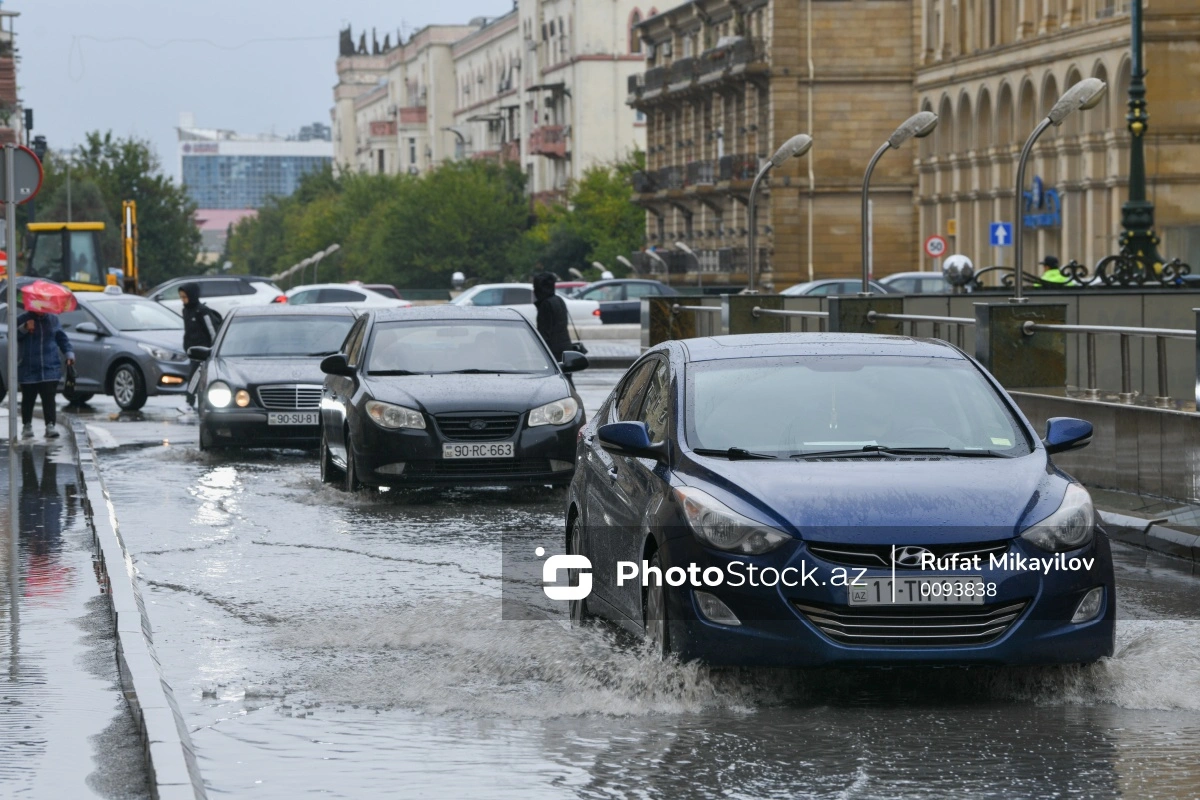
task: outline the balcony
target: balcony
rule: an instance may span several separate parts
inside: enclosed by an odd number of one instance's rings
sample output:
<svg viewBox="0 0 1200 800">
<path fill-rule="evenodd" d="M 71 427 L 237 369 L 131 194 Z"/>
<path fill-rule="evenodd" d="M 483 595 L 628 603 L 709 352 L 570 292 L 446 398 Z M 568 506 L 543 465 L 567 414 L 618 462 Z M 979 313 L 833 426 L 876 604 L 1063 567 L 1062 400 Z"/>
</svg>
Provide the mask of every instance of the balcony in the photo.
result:
<svg viewBox="0 0 1200 800">
<path fill-rule="evenodd" d="M 711 186 L 716 182 L 717 166 L 716 162 L 709 160 L 690 162 L 687 166 L 687 178 L 686 182 L 688 186 Z"/>
<path fill-rule="evenodd" d="M 684 189 L 686 177 L 685 167 L 680 166 L 670 166 L 657 170 L 654 174 L 654 182 L 659 190 L 675 191 Z"/>
<path fill-rule="evenodd" d="M 735 181 L 751 181 L 756 177 L 759 170 L 759 158 L 755 156 L 742 154 L 722 157 L 718 163 L 718 178 L 720 182 Z"/>
<path fill-rule="evenodd" d="M 371 121 L 369 128 L 371 137 L 392 137 L 397 135 L 397 122 L 390 120 L 385 120 L 381 121 Z"/>
<path fill-rule="evenodd" d="M 645 72 L 643 76 L 643 87 L 641 96 L 648 99 L 652 96 L 659 94 L 665 88 L 667 81 L 667 75 L 668 71 L 666 67 L 655 67 Z"/>
<path fill-rule="evenodd" d="M 419 125 L 423 125 L 427 124 L 427 106 L 414 106 L 414 107 L 399 108 L 399 122 L 401 126 Z"/>
<path fill-rule="evenodd" d="M 567 151 L 567 136 L 566 127 L 561 125 L 550 125 L 537 128 L 532 132 L 529 141 L 529 152 L 533 155 L 540 155 L 548 157 L 561 159 L 566 157 Z"/>
<path fill-rule="evenodd" d="M 667 82 L 669 90 L 673 92 L 680 91 L 689 87 L 697 77 L 697 59 L 688 57 L 677 60 L 669 66 Z"/>
<path fill-rule="evenodd" d="M 656 192 L 657 188 L 654 174 L 642 171 L 635 171 L 632 176 L 632 183 L 634 192 L 638 194 L 646 194 Z"/>
<path fill-rule="evenodd" d="M 634 102 L 641 96 L 643 89 L 643 74 L 633 74 L 628 77 L 628 88 L 629 102 Z"/>
<path fill-rule="evenodd" d="M 740 38 L 725 45 L 711 49 L 702 53 L 698 60 L 699 81 L 703 84 L 717 81 L 723 78 L 743 74 L 755 65 L 766 66 L 767 54 L 765 43 L 757 39 Z"/>
<path fill-rule="evenodd" d="M 512 141 L 506 142 L 501 145 L 500 158 L 502 162 L 511 162 L 515 163 L 520 161 L 520 151 L 521 153 L 520 139 Z"/>
</svg>

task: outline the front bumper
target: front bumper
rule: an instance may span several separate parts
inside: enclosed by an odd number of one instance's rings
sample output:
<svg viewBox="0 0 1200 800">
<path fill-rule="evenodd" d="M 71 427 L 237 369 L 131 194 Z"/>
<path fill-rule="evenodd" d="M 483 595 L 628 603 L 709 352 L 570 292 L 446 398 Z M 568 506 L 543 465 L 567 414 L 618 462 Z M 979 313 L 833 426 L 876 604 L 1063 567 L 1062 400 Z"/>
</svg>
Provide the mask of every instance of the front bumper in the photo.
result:
<svg viewBox="0 0 1200 800">
<path fill-rule="evenodd" d="M 483 485 L 488 486 L 567 485 L 574 476 L 578 431 L 583 424 L 582 411 L 573 422 L 560 426 L 526 427 L 523 420 L 513 437 L 504 440 L 514 443 L 514 457 L 493 459 L 446 459 L 442 458 L 443 444 L 464 444 L 464 442 L 447 438 L 433 425 L 424 430 L 393 430 L 381 428 L 370 421 L 364 421 L 362 433 L 353 438 L 355 464 L 358 477 L 364 484 L 402 487 Z"/>
<path fill-rule="evenodd" d="M 847 600 L 847 587 L 828 585 L 837 566 L 814 557 L 801 543 L 786 565 L 818 570 L 815 577 L 826 584 L 753 589 L 724 587 L 705 589 L 723 601 L 744 623 L 737 627 L 712 623 L 700 611 L 692 587 L 667 589 L 672 647 L 683 660 L 698 659 L 713 665 L 774 666 L 1026 665 L 1088 663 L 1113 654 L 1116 598 L 1108 539 L 1099 531 L 1092 546 L 1066 556 L 1095 559 L 1092 568 L 1043 574 L 992 569 L 941 572 L 937 575 L 973 575 L 996 585 L 996 596 L 987 599 L 985 606 L 958 606 L 951 610 L 986 614 L 989 609 L 1020 607 L 1019 615 L 983 644 L 881 644 L 882 636 L 866 644 L 849 644 L 820 629 L 820 617 L 800 609 L 827 609 L 851 626 L 845 630 L 875 630 L 852 627 L 867 620 L 855 619 Z M 668 543 L 671 564 L 697 563 L 719 565 L 730 559 L 706 551 L 683 537 Z M 926 617 L 934 612 L 923 606 L 888 610 L 911 618 L 904 622 L 923 634 L 953 620 Z M 1099 612 L 1089 620 L 1075 625 L 1069 621 L 1085 594 L 1095 587 L 1102 587 L 1104 597 Z M 1009 552 L 1025 555 L 1048 556 L 1014 540 Z M 868 570 L 865 578 L 890 576 L 890 571 Z"/>
<path fill-rule="evenodd" d="M 199 424 L 208 431 L 213 447 L 285 447 L 308 448 L 316 447 L 320 441 L 320 425 L 269 425 L 267 410 L 247 408 L 243 409 L 206 409 Z"/>
<path fill-rule="evenodd" d="M 146 382 L 146 388 L 148 396 L 169 395 L 178 395 L 187 393 L 187 385 L 191 375 L 189 363 L 151 361 L 141 363 Z"/>
</svg>

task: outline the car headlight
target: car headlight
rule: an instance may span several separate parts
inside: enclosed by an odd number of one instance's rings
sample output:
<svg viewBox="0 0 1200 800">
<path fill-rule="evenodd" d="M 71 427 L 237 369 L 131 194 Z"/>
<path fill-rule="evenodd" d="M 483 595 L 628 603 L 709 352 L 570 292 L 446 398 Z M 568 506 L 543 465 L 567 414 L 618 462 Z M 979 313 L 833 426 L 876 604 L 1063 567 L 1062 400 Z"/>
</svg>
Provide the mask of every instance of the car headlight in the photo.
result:
<svg viewBox="0 0 1200 800">
<path fill-rule="evenodd" d="M 215 408 L 224 408 L 228 406 L 233 398 L 233 393 L 229 385 L 221 381 L 215 381 L 207 387 L 206 396 L 209 404 Z"/>
<path fill-rule="evenodd" d="M 400 406 L 373 400 L 367 402 L 365 407 L 368 414 L 376 423 L 385 428 L 394 429 L 413 429 L 424 430 L 426 426 L 424 415 L 418 411 Z"/>
<path fill-rule="evenodd" d="M 573 398 L 569 397 L 542 406 L 529 411 L 528 426 L 533 427 L 548 425 L 561 425 L 573 420 L 578 412 L 578 404 Z"/>
<path fill-rule="evenodd" d="M 1060 507 L 1048 517 L 1025 530 L 1021 535 L 1022 539 L 1045 551 L 1060 552 L 1078 549 L 1090 543 L 1094 537 L 1095 511 L 1089 494 L 1080 484 L 1069 485 Z"/>
<path fill-rule="evenodd" d="M 188 356 L 184 353 L 168 349 L 145 343 L 138 343 L 138 347 L 148 353 L 155 360 L 171 362 L 184 362 L 188 360 Z"/>
<path fill-rule="evenodd" d="M 693 533 L 704 543 L 721 550 L 756 555 L 766 553 L 776 549 L 793 538 L 789 534 L 767 525 L 755 521 L 731 509 L 707 493 L 693 487 L 680 487 L 674 491 L 683 508 L 684 514 Z"/>
</svg>

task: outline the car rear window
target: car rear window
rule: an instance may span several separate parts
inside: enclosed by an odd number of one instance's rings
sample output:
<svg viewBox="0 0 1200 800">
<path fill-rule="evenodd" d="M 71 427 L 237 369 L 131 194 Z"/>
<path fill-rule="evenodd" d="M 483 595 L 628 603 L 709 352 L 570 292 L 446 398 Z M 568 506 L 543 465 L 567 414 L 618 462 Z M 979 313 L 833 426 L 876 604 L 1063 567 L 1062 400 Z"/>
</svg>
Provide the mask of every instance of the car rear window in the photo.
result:
<svg viewBox="0 0 1200 800">
<path fill-rule="evenodd" d="M 688 444 L 693 448 L 724 450 L 733 447 L 782 456 L 880 445 L 884 447 L 998 451 L 1006 455 L 1022 455 L 1031 451 L 1024 432 L 995 390 L 971 363 L 958 359 L 890 356 L 810 356 L 786 358 L 724 360 L 689 364 L 687 387 Z"/>
<path fill-rule="evenodd" d="M 373 332 L 367 359 L 368 371 L 372 373 L 404 372 L 422 374 L 439 374 L 470 371 L 491 372 L 550 373 L 556 369 L 537 334 L 524 321 L 486 320 L 421 321 L 382 323 Z"/>
</svg>

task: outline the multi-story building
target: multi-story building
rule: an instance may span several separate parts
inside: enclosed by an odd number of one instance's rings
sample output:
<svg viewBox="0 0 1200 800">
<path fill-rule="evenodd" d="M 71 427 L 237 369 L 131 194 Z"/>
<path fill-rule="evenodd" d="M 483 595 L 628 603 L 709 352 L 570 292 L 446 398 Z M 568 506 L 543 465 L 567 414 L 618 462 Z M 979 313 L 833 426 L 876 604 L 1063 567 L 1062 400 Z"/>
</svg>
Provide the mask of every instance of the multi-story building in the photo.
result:
<svg viewBox="0 0 1200 800">
<path fill-rule="evenodd" d="M 899 123 L 918 109 L 934 110 L 941 118 L 935 134 L 881 160 L 872 181 L 872 257 L 876 274 L 935 266 L 919 252 L 924 237 L 939 232 L 978 266 L 1011 263 L 1011 250 L 990 247 L 990 222 L 1014 222 L 1015 165 L 1025 139 L 1063 91 L 1082 77 L 1098 76 L 1110 84 L 1102 106 L 1073 116 L 1043 137 L 1029 166 L 1027 225 L 1027 271 L 1046 254 L 1090 265 L 1116 250 L 1128 177 L 1127 91 L 1130 79 L 1128 2 L 1101 0 L 694 0 L 644 20 L 634 28 L 644 43 L 647 70 L 629 82 L 629 104 L 648 115 L 648 170 L 638 178 L 635 197 L 647 210 L 647 241 L 676 271 L 694 271 L 693 261 L 668 249 L 679 240 L 698 252 L 714 283 L 745 282 L 748 188 L 763 159 L 795 132 L 810 132 L 816 143 L 807 157 L 776 169 L 759 201 L 759 267 L 772 268 L 778 286 L 810 278 L 855 275 L 861 271 L 860 181 L 871 155 Z M 1200 99 L 1190 78 L 1200 66 L 1200 19 L 1193 0 L 1152 0 L 1145 7 L 1145 54 L 1149 74 L 1147 168 L 1166 254 L 1200 264 Z"/>
<path fill-rule="evenodd" d="M 1026 190 L 1023 222 L 1026 226 L 1025 269 L 1036 273 L 1035 264 L 1048 254 L 1090 266 L 1119 249 L 1122 205 L 1127 196 L 1129 141 L 1126 116 L 1131 71 L 1129 3 L 1116 0 L 1059 0 L 1044 2 L 922 0 L 917 21 L 919 41 L 915 86 L 920 106 L 940 114 L 936 135 L 923 142 L 919 152 L 921 234 L 946 233 L 952 219 L 958 235 L 952 246 L 983 264 L 1012 265 L 1011 249 L 991 247 L 989 233 L 993 221 L 1014 221 L 1015 168 L 1024 141 L 1062 93 L 1081 78 L 1098 77 L 1110 84 L 1107 95 L 1097 108 L 1070 116 L 1060 128 L 1050 128 L 1035 147 L 1026 170 L 1029 182 L 1039 191 Z M 1146 141 L 1147 180 L 1153 191 L 1164 255 L 1200 265 L 1200 98 L 1194 78 L 1200 68 L 1200 16 L 1195 0 L 1154 0 L 1144 3 L 1144 32 L 1150 121 Z"/>
<path fill-rule="evenodd" d="M 644 126 L 638 113 L 623 102 L 628 77 L 640 69 L 641 59 L 637 37 L 631 37 L 630 22 L 640 20 L 635 0 L 596 3 L 583 0 L 519 0 L 512 12 L 496 19 L 474 19 L 468 25 L 427 27 L 394 48 L 355 48 L 349 31 L 344 31 L 332 115 L 338 167 L 378 173 L 419 172 L 452 158 L 495 157 L 519 163 L 528 175 L 530 192 L 546 200 L 557 197 L 591 165 L 619 160 L 644 147 Z"/>
<path fill-rule="evenodd" d="M 914 113 L 912 32 L 914 0 L 875 0 L 871 2 L 801 2 L 797 0 L 694 0 L 639 22 L 633 29 L 644 50 L 647 70 L 629 80 L 629 104 L 647 116 L 647 171 L 636 179 L 636 201 L 648 210 L 647 241 L 675 271 L 718 284 L 746 282 L 749 258 L 747 205 L 750 187 L 764 160 L 795 133 L 810 132 L 816 142 L 807 157 L 777 167 L 758 196 L 757 264 L 764 288 L 825 276 L 851 274 L 860 268 L 861 175 L 872 154 L 899 122 Z M 873 254 L 879 272 L 908 268 L 917 247 L 912 153 L 903 153 L 880 162 L 873 180 Z M 699 255 L 700 276 L 695 261 L 671 248 L 681 240 Z"/>
<path fill-rule="evenodd" d="M 269 197 L 286 197 L 293 193 L 304 174 L 325 168 L 332 163 L 332 145 L 328 139 L 310 139 L 306 141 L 273 136 L 243 136 L 227 130 L 196 128 L 192 114 L 183 114 L 178 132 L 182 182 L 189 195 L 201 210 L 260 208 Z"/>
<path fill-rule="evenodd" d="M 0 10 L 0 144 L 11 143 L 24 143 L 25 137 L 23 122 L 24 114 L 18 94 L 16 47 L 15 32 L 15 19 L 19 16 L 19 12 Z"/>
</svg>

